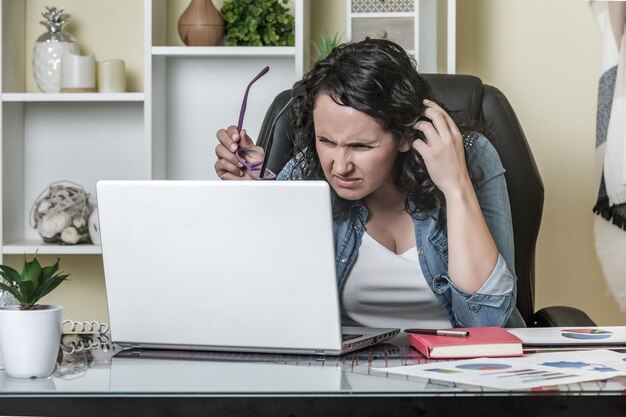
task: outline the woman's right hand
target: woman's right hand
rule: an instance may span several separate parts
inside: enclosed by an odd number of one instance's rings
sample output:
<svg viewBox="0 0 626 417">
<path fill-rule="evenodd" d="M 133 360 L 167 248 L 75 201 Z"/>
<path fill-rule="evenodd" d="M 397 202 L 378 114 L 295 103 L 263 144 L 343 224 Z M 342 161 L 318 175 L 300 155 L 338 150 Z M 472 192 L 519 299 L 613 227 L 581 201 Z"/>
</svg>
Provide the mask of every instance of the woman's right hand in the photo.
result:
<svg viewBox="0 0 626 417">
<path fill-rule="evenodd" d="M 262 161 L 265 153 L 264 149 L 255 145 L 244 128 L 239 134 L 236 126 L 231 126 L 226 129 L 219 129 L 216 135 L 219 143 L 215 148 L 215 152 L 217 156 L 217 160 L 214 166 L 216 172 L 219 178 L 223 180 L 234 180 L 251 179 L 241 162 L 239 162 L 235 154 L 240 147 L 252 150 L 242 154 L 246 161 L 251 163 L 255 162 Z"/>
</svg>

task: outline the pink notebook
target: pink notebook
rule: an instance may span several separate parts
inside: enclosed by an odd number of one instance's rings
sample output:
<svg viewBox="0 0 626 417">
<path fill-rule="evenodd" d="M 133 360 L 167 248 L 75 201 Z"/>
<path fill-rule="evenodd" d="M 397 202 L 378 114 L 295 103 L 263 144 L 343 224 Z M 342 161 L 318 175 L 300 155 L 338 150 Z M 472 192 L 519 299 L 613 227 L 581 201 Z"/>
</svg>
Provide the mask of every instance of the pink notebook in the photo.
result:
<svg viewBox="0 0 626 417">
<path fill-rule="evenodd" d="M 469 336 L 465 337 L 444 336 L 408 333 L 408 339 L 410 344 L 428 358 L 463 358 L 486 357 L 523 356 L 522 340 L 505 329 L 498 327 L 475 327 L 471 328 L 461 328 L 453 330 L 464 330 L 469 332 Z"/>
</svg>

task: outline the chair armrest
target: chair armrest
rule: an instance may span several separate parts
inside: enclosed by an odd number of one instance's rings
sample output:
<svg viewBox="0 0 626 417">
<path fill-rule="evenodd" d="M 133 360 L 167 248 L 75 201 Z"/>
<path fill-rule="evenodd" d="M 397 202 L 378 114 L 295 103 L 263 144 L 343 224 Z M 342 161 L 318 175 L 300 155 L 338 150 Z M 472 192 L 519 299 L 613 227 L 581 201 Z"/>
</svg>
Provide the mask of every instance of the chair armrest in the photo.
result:
<svg viewBox="0 0 626 417">
<path fill-rule="evenodd" d="M 541 309 L 531 315 L 529 322 L 529 327 L 554 327 L 577 326 L 596 326 L 595 322 L 584 312 L 576 308 L 564 306 L 554 306 Z"/>
</svg>

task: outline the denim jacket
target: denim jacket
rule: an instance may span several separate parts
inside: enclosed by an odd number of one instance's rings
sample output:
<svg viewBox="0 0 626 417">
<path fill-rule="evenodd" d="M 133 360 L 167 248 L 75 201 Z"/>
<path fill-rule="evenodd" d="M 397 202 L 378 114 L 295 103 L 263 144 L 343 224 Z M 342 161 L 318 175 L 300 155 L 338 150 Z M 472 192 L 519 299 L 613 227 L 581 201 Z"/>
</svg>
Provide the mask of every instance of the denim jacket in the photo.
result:
<svg viewBox="0 0 626 417">
<path fill-rule="evenodd" d="M 504 176 L 504 170 L 496 150 L 483 135 L 472 132 L 464 138 L 468 159 L 468 168 L 483 215 L 499 252 L 496 265 L 484 284 L 473 294 L 468 294 L 456 286 L 448 274 L 448 254 L 446 209 L 440 206 L 429 212 L 419 211 L 412 216 L 420 266 L 427 283 L 448 314 L 451 324 L 456 327 L 495 326 L 508 326 L 523 327 L 523 321 L 516 308 L 516 278 L 514 270 L 514 252 L 512 223 L 507 189 Z M 365 229 L 368 213 L 361 201 L 354 201 L 347 216 L 334 222 L 334 232 L 337 276 L 339 289 L 343 285 L 356 259 Z M 301 180 L 302 176 L 295 157 L 289 161 L 278 176 L 277 180 Z"/>
</svg>

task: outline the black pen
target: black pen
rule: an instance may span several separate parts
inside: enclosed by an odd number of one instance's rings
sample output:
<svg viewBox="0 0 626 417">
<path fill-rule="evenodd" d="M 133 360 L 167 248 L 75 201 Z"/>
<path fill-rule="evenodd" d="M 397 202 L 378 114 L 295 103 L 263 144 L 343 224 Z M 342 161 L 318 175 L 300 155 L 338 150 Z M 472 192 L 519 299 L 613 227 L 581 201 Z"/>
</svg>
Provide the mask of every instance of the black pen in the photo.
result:
<svg viewBox="0 0 626 417">
<path fill-rule="evenodd" d="M 469 336 L 469 331 L 455 330 L 430 329 L 418 329 L 414 328 L 412 329 L 404 329 L 403 331 L 407 333 L 418 334 L 423 334 L 444 336 L 465 337 Z"/>
</svg>

